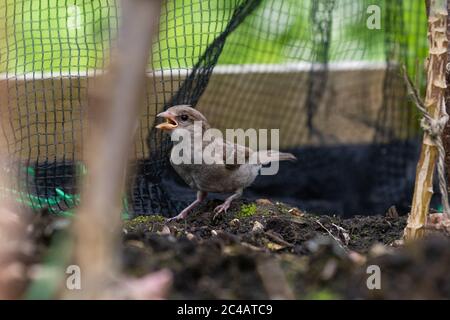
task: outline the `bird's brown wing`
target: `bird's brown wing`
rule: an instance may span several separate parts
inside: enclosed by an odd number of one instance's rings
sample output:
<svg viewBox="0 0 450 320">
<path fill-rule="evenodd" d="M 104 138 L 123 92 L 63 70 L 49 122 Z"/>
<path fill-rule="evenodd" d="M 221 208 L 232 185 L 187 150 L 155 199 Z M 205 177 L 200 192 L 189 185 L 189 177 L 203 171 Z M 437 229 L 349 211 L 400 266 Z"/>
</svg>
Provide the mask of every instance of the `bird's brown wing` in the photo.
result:
<svg viewBox="0 0 450 320">
<path fill-rule="evenodd" d="M 242 160 L 247 163 L 253 151 L 249 148 L 237 144 L 233 144 L 229 142 L 224 142 L 223 149 L 223 159 L 225 164 L 225 168 L 229 170 L 235 170 L 243 164 Z M 240 162 L 237 161 L 240 160 Z"/>
</svg>

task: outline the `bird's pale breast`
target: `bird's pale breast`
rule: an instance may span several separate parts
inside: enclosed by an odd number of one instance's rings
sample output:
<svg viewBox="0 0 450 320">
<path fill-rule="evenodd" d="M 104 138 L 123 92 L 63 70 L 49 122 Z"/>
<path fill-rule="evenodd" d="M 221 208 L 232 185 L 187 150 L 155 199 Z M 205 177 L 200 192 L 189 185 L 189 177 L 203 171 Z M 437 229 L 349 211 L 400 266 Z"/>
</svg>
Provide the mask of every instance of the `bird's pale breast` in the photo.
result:
<svg viewBox="0 0 450 320">
<path fill-rule="evenodd" d="M 225 165 L 219 164 L 214 164 L 210 165 L 204 164 L 199 165 L 191 164 L 178 164 L 176 165 L 172 163 L 172 165 L 181 178 L 193 189 L 208 192 L 214 192 L 223 193 L 234 192 L 239 189 L 248 187 L 255 179 L 258 173 L 259 167 L 256 165 L 244 164 L 235 169 L 232 170 L 225 168 Z"/>
</svg>

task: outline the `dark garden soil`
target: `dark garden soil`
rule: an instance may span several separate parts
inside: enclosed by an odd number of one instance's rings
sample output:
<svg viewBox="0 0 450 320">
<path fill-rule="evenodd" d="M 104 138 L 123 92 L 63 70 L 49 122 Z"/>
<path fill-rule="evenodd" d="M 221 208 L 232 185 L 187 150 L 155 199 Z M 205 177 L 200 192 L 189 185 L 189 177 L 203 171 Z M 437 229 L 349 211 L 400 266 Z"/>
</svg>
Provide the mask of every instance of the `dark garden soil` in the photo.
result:
<svg viewBox="0 0 450 320">
<path fill-rule="evenodd" d="M 410 298 L 450 298 L 450 241 L 442 236 L 436 235 L 412 246 L 396 247 L 394 241 L 401 239 L 407 218 L 397 216 L 394 209 L 385 216 L 359 216 L 349 219 L 309 214 L 279 203 L 272 203 L 267 200 L 260 200 L 255 203 L 236 202 L 226 214 L 214 220 L 212 210 L 219 202 L 211 201 L 201 207 L 185 221 L 165 223 L 162 217 L 139 217 L 124 224 L 124 261 L 127 272 L 139 276 L 164 267 L 172 270 L 175 278 L 170 298 L 206 299 L 217 298 L 257 299 L 276 298 L 324 299 L 365 298 L 403 299 Z M 371 265 L 379 266 L 381 274 L 381 289 L 368 290 L 367 280 L 373 273 Z M 368 284 L 377 285 L 371 277 Z"/>
<path fill-rule="evenodd" d="M 123 260 L 126 273 L 135 276 L 142 276 L 152 271 L 167 268 L 173 272 L 174 282 L 169 298 L 180 299 L 256 299 L 279 298 L 314 299 L 367 299 L 450 298 L 450 240 L 442 235 L 435 235 L 410 246 L 396 246 L 396 240 L 401 239 L 407 217 L 399 216 L 392 209 L 384 216 L 358 216 L 348 219 L 332 216 L 316 216 L 282 204 L 261 199 L 253 203 L 237 200 L 225 215 L 213 220 L 212 209 L 221 202 L 209 201 L 189 216 L 186 221 L 166 223 L 164 218 L 159 216 L 142 216 L 125 222 L 123 228 Z M 39 252 L 43 253 L 50 242 L 51 232 L 49 225 L 67 228 L 61 220 L 51 222 L 48 217 L 42 216 L 35 221 L 34 236 L 41 244 Z M 369 289 L 367 284 L 377 286 L 373 276 L 378 266 L 381 274 L 380 289 Z"/>
</svg>

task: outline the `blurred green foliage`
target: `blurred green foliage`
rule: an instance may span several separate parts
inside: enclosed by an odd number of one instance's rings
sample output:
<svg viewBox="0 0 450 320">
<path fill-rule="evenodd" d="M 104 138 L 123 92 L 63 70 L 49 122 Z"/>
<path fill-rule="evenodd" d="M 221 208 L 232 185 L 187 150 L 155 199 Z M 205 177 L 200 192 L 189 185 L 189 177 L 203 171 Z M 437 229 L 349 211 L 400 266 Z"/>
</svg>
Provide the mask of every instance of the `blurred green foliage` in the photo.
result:
<svg viewBox="0 0 450 320">
<path fill-rule="evenodd" d="M 114 2 L 109 0 L 96 1 L 64 0 L 6 0 L 5 4 L 0 4 L 0 16 L 5 17 L 6 31 L 0 37 L 0 52 L 1 56 L 0 69 L 20 73 L 36 71 L 35 72 L 81 71 L 101 66 L 105 56 L 109 30 L 116 28 L 117 23 Z"/>
<path fill-rule="evenodd" d="M 323 61 L 318 52 L 326 51 L 326 61 L 385 61 L 387 56 L 386 39 L 392 36 L 406 49 L 407 65 L 416 65 L 414 60 L 426 58 L 426 22 L 424 2 L 416 0 L 282 0 L 261 1 L 257 9 L 230 35 L 218 64 L 273 63 Z M 7 0 L 0 7 L 0 17 L 6 17 L 6 32 L 0 30 L 0 70 L 18 73 L 31 72 L 85 72 L 90 69 L 101 68 L 108 62 L 109 44 L 114 38 L 118 20 L 115 0 Z M 242 0 L 171 0 L 163 9 L 158 46 L 154 46 L 154 69 L 191 68 L 207 47 L 226 27 L 235 7 L 240 4 Z M 370 30 L 366 25 L 370 13 L 366 10 L 371 4 L 381 7 L 381 29 Z M 322 25 L 313 22 L 325 19 L 332 20 L 332 32 L 325 37 L 319 36 Z M 383 15 L 388 5 L 398 11 L 395 17 L 387 17 Z"/>
</svg>

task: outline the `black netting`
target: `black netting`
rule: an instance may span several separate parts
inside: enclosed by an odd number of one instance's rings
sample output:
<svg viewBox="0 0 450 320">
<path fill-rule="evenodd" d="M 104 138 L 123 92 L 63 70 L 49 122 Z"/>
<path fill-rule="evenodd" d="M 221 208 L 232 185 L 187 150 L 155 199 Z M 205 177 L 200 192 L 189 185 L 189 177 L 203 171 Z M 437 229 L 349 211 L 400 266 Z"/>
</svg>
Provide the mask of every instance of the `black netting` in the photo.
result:
<svg viewBox="0 0 450 320">
<path fill-rule="evenodd" d="M 218 128 L 253 128 L 280 129 L 280 146 L 298 155 L 298 163 L 283 163 L 277 176 L 261 176 L 243 195 L 248 198 L 266 197 L 286 202 L 314 212 L 343 214 L 380 213 L 392 204 L 405 211 L 410 203 L 418 150 L 418 118 L 406 95 L 399 69 L 404 64 L 411 75 L 417 75 L 417 82 L 423 86 L 423 62 L 427 52 L 425 6 L 422 0 L 168 0 L 162 11 L 159 37 L 154 46 L 151 68 L 147 78 L 147 98 L 142 110 L 127 192 L 124 196 L 125 211 L 135 214 L 163 213 L 172 215 L 194 197 L 194 191 L 188 189 L 172 171 L 168 163 L 169 139 L 154 129 L 155 115 L 166 107 L 177 104 L 193 104 Z M 0 108 L 3 131 L 13 163 L 8 174 L 18 174 L 19 187 L 4 192 L 14 192 L 19 200 L 35 208 L 47 207 L 57 213 L 70 213 L 79 200 L 77 182 L 85 173 L 82 150 L 87 124 L 83 116 L 87 103 L 87 91 L 92 77 L 102 74 L 107 66 L 120 19 L 120 9 L 115 0 L 4 0 L 0 6 Z"/>
</svg>

